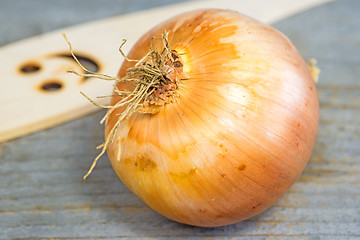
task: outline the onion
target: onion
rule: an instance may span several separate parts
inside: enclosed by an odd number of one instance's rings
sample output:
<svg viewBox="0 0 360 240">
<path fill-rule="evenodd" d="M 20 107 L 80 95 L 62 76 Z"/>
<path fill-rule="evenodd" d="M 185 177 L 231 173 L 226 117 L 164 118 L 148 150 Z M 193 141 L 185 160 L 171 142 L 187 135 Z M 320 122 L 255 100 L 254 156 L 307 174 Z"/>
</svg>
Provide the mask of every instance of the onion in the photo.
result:
<svg viewBox="0 0 360 240">
<path fill-rule="evenodd" d="M 107 151 L 111 164 L 121 180 L 128 188 L 154 210 L 172 220 L 190 225 L 210 227 L 227 225 L 247 219 L 262 212 L 273 204 L 291 187 L 303 170 L 312 152 L 317 132 L 319 111 L 315 85 L 304 60 L 290 41 L 278 31 L 255 20 L 232 11 L 208 9 L 188 12 L 161 23 L 141 37 L 129 53 L 119 72 L 118 80 L 106 119 L 105 135 L 107 140 L 103 146 Z M 157 84 L 149 83 L 156 78 Z"/>
</svg>

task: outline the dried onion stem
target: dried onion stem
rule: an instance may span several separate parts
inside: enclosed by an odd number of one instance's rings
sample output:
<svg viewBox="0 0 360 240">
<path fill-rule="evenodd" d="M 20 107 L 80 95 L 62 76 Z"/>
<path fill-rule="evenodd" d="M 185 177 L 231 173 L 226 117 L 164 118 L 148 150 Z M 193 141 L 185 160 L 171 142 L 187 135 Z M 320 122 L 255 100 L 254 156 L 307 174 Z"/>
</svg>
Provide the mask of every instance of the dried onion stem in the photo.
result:
<svg viewBox="0 0 360 240">
<path fill-rule="evenodd" d="M 138 60 L 129 59 L 121 49 L 126 42 L 125 38 L 119 49 L 120 52 L 126 61 L 136 62 L 135 66 L 128 69 L 125 76 L 121 78 L 111 76 L 104 74 L 91 71 L 82 65 L 74 53 L 70 42 L 64 33 L 62 34 L 69 46 L 72 57 L 83 70 L 86 73 L 80 73 L 73 71 L 67 71 L 83 77 L 99 78 L 97 79 L 115 81 L 114 88 L 115 95 L 107 96 L 102 96 L 105 97 L 119 96 L 123 98 L 112 106 L 106 106 L 98 104 L 82 92 L 80 93 L 94 105 L 98 107 L 108 109 L 107 112 L 100 122 L 102 125 L 114 110 L 121 107 L 125 107 L 124 111 L 120 113 L 117 121 L 103 143 L 96 148 L 102 150 L 93 161 L 90 168 L 83 178 L 86 179 L 94 169 L 98 160 L 105 152 L 108 146 L 113 140 L 123 120 L 126 122 L 130 116 L 145 106 L 154 105 L 163 105 L 169 101 L 165 100 L 172 98 L 178 84 L 177 78 L 172 78 L 168 76 L 172 71 L 176 71 L 181 65 L 177 52 L 171 49 L 168 40 L 168 33 L 165 31 L 160 38 L 152 38 L 149 51 L 142 59 Z M 163 48 L 160 52 L 152 49 L 152 39 L 162 40 Z M 118 90 L 117 83 L 127 83 L 134 87 L 132 90 Z"/>
</svg>

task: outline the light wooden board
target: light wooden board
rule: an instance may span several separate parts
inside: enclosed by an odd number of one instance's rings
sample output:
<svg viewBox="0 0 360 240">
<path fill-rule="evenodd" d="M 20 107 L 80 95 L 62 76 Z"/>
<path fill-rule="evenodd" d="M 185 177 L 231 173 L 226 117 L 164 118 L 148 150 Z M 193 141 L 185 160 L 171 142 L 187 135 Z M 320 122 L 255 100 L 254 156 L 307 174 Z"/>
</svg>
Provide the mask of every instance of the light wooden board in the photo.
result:
<svg viewBox="0 0 360 240">
<path fill-rule="evenodd" d="M 82 91 L 92 98 L 111 94 L 112 82 L 91 79 L 83 80 L 82 78 L 66 72 L 68 70 L 82 71 L 70 57 L 63 57 L 70 54 L 67 44 L 61 35 L 62 31 L 67 34 L 77 54 L 85 57 L 97 63 L 100 71 L 115 76 L 123 59 L 117 50 L 124 37 L 131 43 L 124 46 L 126 52 L 131 46 L 142 34 L 153 26 L 177 14 L 190 10 L 201 8 L 218 8 L 233 9 L 268 23 L 275 21 L 300 11 L 316 6 L 330 0 L 306 0 L 298 1 L 276 0 L 269 1 L 263 0 L 225 0 L 219 1 L 215 0 L 209 1 L 193 1 L 111 18 L 59 30 L 4 46 L 0 50 L 0 63 L 2 67 L 0 74 L 0 142 L 8 140 L 70 120 L 96 110 L 79 92 Z M 49 91 L 42 88 L 47 84 L 58 90 Z M 109 100 L 104 98 L 96 101 L 101 104 L 105 104 Z M 38 71 L 21 71 L 24 67 L 31 70 L 38 66 Z"/>
</svg>

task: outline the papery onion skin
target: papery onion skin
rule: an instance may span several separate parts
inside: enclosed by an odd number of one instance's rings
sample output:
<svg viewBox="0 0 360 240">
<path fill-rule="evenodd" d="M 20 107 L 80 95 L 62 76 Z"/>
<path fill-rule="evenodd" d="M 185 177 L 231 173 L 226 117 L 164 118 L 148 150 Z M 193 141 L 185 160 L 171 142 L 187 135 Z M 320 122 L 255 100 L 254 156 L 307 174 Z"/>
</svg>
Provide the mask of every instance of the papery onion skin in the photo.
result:
<svg viewBox="0 0 360 240">
<path fill-rule="evenodd" d="M 132 115 L 107 149 L 110 161 L 115 171 L 126 186 L 154 210 L 172 220 L 191 225 L 208 227 L 221 226 L 236 223 L 260 213 L 271 206 L 287 191 L 300 175 L 310 157 L 317 135 L 319 109 L 316 89 L 305 62 L 291 42 L 280 32 L 255 20 L 232 11 L 212 9 L 189 12 L 175 17 L 157 26 L 148 32 L 137 42 L 128 55 L 129 59 L 141 59 L 149 50 L 150 41 L 153 36 L 158 37 L 166 30 L 172 48 L 181 54 L 184 73 L 189 77 L 180 83 L 176 101 L 165 105 L 155 114 L 137 112 Z M 117 109 L 108 118 L 105 131 L 106 137 L 118 119 L 118 114 L 124 109 Z M 121 78 L 133 63 L 125 61 L 118 73 Z M 163 48 L 161 41 L 153 41 L 154 48 Z M 114 104 L 120 99 L 115 96 L 110 104 Z"/>
</svg>

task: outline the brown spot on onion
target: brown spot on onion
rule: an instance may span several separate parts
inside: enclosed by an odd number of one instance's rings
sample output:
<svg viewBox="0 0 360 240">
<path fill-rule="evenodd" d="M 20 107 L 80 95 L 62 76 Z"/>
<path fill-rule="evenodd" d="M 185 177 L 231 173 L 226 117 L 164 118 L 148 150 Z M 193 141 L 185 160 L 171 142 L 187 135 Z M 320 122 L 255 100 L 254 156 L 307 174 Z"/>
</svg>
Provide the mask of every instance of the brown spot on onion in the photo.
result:
<svg viewBox="0 0 360 240">
<path fill-rule="evenodd" d="M 195 168 L 190 169 L 187 173 L 183 172 L 175 173 L 170 172 L 170 174 L 173 178 L 175 180 L 181 179 L 185 179 L 196 174 L 197 174 L 198 170 L 198 169 L 194 167 Z"/>
<path fill-rule="evenodd" d="M 135 166 L 138 166 L 142 171 L 149 172 L 156 168 L 157 166 L 157 164 L 148 157 L 141 154 L 139 154 L 136 163 L 135 161 Z"/>
<path fill-rule="evenodd" d="M 242 164 L 237 168 L 241 171 L 242 171 L 246 169 L 246 165 Z"/>
</svg>

